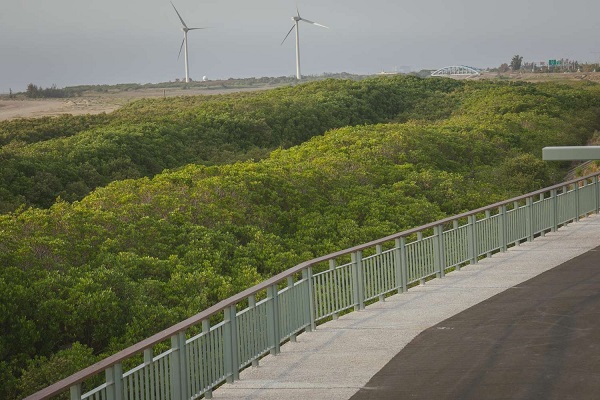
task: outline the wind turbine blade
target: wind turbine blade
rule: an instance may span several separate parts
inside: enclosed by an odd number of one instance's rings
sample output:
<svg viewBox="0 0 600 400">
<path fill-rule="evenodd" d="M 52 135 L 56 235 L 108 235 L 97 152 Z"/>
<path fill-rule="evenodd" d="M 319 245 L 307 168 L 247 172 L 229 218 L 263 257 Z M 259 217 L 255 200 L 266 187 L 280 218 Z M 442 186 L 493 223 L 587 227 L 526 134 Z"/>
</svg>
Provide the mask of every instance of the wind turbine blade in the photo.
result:
<svg viewBox="0 0 600 400">
<path fill-rule="evenodd" d="M 188 28 L 186 24 L 177 10 L 172 2 L 171 3 L 180 20 L 182 24 L 186 29 Z"/>
<path fill-rule="evenodd" d="M 281 45 L 282 45 L 293 30 L 294 30 L 295 26 L 294 24 L 287 34 L 281 43 Z"/>
<path fill-rule="evenodd" d="M 182 42 L 182 44 L 181 44 L 178 56 L 178 61 L 179 59 L 181 54 L 185 41 L 185 39 L 183 39 Z"/>
<path fill-rule="evenodd" d="M 197 30 L 206 29 L 208 28 L 188 28 L 189 31 L 193 30 Z"/>
<path fill-rule="evenodd" d="M 303 18 L 300 20 L 317 26 L 323 27 L 329 29 L 330 29 L 330 28 L 326 26 L 309 20 Z"/>
</svg>

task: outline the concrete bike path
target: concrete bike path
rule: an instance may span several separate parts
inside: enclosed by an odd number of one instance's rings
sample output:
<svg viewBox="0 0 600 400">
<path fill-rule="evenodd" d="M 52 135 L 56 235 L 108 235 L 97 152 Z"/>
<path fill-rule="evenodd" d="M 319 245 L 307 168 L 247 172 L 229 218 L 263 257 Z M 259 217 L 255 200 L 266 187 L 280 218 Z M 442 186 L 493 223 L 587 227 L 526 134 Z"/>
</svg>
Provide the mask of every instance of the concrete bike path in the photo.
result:
<svg viewBox="0 0 600 400">
<path fill-rule="evenodd" d="M 511 248 L 505 253 L 500 253 L 457 271 L 413 288 L 406 293 L 388 297 L 386 301 L 373 304 L 361 311 L 348 314 L 338 319 L 319 326 L 316 331 L 299 335 L 296 343 L 288 343 L 282 346 L 280 355 L 263 357 L 259 366 L 243 370 L 239 381 L 224 385 L 213 392 L 213 399 L 349 399 L 356 394 L 356 400 L 387 385 L 371 381 L 389 362 L 403 358 L 401 351 L 420 334 L 432 327 L 450 337 L 454 336 L 455 344 L 469 344 L 469 340 L 456 333 L 457 324 L 446 328 L 445 324 L 436 325 L 490 298 L 600 246 L 600 217 L 592 216 L 562 228 L 558 231 Z M 422 357 L 437 366 L 436 355 L 413 350 L 416 358 Z M 436 375 L 422 381 L 427 387 L 435 384 Z M 524 289 L 515 289 L 507 291 L 518 293 Z M 415 398 L 437 398 L 419 396 L 418 390 Z M 391 376 L 388 383 L 399 379 Z M 384 398 L 377 396 L 365 398 Z"/>
</svg>

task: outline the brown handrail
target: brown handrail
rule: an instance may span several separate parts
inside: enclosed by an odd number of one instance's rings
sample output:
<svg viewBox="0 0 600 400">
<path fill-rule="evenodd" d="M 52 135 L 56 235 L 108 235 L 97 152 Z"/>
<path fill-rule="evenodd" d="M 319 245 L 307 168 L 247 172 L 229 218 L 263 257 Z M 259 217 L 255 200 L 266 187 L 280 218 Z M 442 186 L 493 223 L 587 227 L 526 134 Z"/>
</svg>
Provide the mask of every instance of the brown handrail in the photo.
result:
<svg viewBox="0 0 600 400">
<path fill-rule="evenodd" d="M 197 324 L 228 307 L 238 303 L 259 292 L 286 279 L 291 276 L 311 266 L 372 247 L 456 220 L 474 215 L 538 195 L 592 178 L 600 175 L 600 173 L 595 173 L 587 176 L 575 179 L 523 195 L 480 208 L 404 231 L 360 245 L 323 256 L 301 263 L 235 295 L 223 300 L 203 311 L 117 353 L 94 364 L 25 398 L 24 400 L 42 400 L 63 392 L 69 388 L 97 374 L 118 363 L 176 335 L 192 326 Z"/>
</svg>

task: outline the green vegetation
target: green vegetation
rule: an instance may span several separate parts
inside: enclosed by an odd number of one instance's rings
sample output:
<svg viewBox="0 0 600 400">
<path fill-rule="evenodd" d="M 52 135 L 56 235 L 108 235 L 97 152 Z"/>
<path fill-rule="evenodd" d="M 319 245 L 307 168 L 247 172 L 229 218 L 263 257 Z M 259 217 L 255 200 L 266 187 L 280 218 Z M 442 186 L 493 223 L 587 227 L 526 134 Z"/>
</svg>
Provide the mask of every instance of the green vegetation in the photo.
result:
<svg viewBox="0 0 600 400">
<path fill-rule="evenodd" d="M 214 303 L 302 261 L 539 188 L 560 180 L 563 170 L 540 160 L 542 146 L 584 144 L 600 126 L 600 86 L 593 85 L 520 84 L 389 77 L 355 82 L 329 80 L 259 93 L 140 101 L 109 115 L 21 121 L 0 125 L 4 210 L 0 224 L 0 398 L 16 399 L 200 311 Z M 24 190 L 39 171 L 54 177 L 58 193 L 48 189 L 44 198 Z M 86 185 L 69 193 L 69 185 Z"/>
<path fill-rule="evenodd" d="M 2 165 L 0 176 L 0 212 L 13 211 L 22 205 L 48 207 L 59 197 L 68 201 L 78 200 L 95 188 L 115 180 L 152 176 L 166 169 L 179 167 L 190 163 L 219 164 L 264 157 L 273 149 L 293 146 L 330 129 L 351 125 L 370 124 L 392 120 L 400 112 L 407 112 L 419 102 L 437 90 L 449 90 L 453 86 L 445 83 L 438 89 L 435 83 L 424 86 L 415 78 L 406 78 L 402 86 L 391 80 L 371 80 L 363 82 L 332 80 L 266 91 L 241 94 L 144 100 L 133 103 L 109 115 L 77 117 L 46 118 L 39 121 L 24 120 L 0 123 L 0 158 Z"/>
</svg>

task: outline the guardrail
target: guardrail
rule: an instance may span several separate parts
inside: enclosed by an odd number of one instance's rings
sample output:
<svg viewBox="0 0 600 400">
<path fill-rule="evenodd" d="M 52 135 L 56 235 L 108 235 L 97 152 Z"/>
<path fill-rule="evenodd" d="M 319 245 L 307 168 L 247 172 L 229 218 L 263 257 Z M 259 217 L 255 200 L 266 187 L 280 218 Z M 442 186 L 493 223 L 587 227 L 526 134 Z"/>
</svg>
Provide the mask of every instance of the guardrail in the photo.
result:
<svg viewBox="0 0 600 400">
<path fill-rule="evenodd" d="M 386 296 L 407 291 L 411 286 L 460 268 L 525 241 L 530 241 L 539 236 L 600 210 L 600 195 L 599 174 L 594 174 L 402 232 L 377 240 L 302 263 L 234 296 L 222 301 L 206 310 L 30 396 L 25 400 L 46 399 L 69 390 L 72 400 L 168 400 L 212 398 L 212 391 L 223 383 L 238 380 L 240 371 L 252 365 L 257 365 L 264 355 L 280 353 L 280 346 L 289 340 L 295 341 L 297 334 L 314 330 L 317 324 L 336 318 L 342 313 L 363 309 L 369 302 L 385 300 Z M 93 388 L 83 393 L 85 387 Z"/>
</svg>

